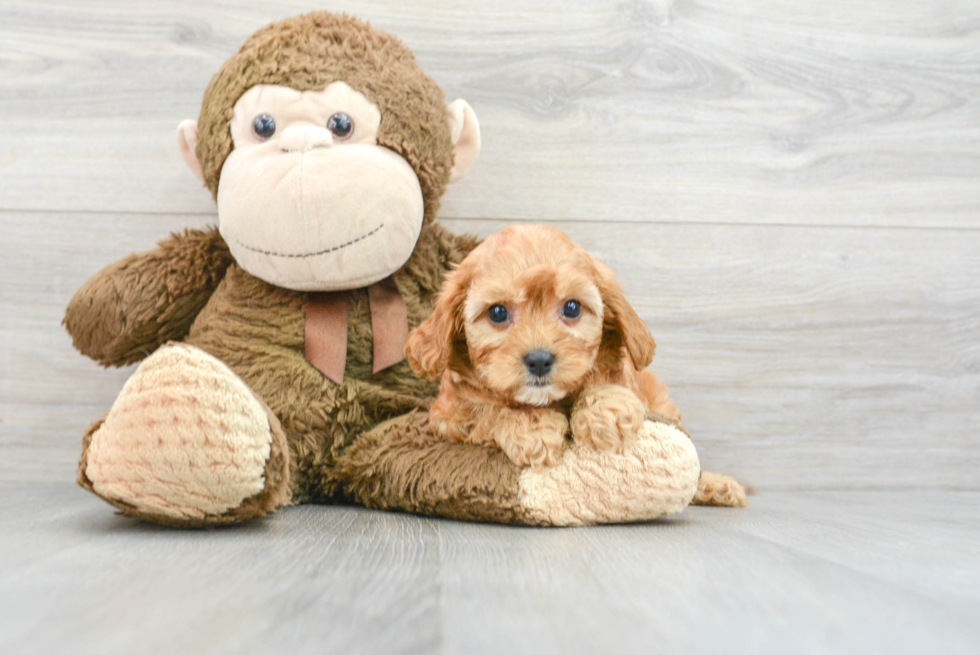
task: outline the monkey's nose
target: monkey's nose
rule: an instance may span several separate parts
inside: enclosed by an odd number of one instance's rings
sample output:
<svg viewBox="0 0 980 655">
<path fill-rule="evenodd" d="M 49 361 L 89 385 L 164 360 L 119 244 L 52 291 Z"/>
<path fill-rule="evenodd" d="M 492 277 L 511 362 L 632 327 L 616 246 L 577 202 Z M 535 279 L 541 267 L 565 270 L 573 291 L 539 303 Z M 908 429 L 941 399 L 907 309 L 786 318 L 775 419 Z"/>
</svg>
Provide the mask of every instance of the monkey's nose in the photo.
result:
<svg viewBox="0 0 980 655">
<path fill-rule="evenodd" d="M 291 126 L 283 130 L 279 139 L 279 148 L 285 152 L 305 152 L 318 147 L 329 147 L 333 145 L 333 138 L 330 132 L 324 128 L 309 126 Z"/>
<path fill-rule="evenodd" d="M 547 350 L 540 349 L 529 352 L 523 357 L 523 361 L 528 371 L 533 375 L 541 377 L 549 373 L 552 369 L 556 359 L 554 354 Z"/>
</svg>

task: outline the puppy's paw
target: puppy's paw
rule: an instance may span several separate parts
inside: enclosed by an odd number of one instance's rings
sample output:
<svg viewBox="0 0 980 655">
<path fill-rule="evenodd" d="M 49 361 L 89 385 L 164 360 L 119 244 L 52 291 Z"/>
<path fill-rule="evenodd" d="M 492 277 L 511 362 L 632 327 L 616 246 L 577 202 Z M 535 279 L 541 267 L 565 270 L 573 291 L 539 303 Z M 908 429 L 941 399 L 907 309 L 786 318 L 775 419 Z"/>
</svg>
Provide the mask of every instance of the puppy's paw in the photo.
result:
<svg viewBox="0 0 980 655">
<path fill-rule="evenodd" d="M 702 470 L 698 483 L 698 489 L 692 501 L 692 505 L 701 505 L 727 507 L 744 507 L 748 505 L 745 488 L 738 482 L 729 476 Z"/>
<path fill-rule="evenodd" d="M 548 411 L 529 414 L 527 420 L 516 422 L 511 426 L 501 426 L 495 433 L 495 439 L 499 448 L 517 465 L 523 467 L 531 466 L 536 470 L 560 464 L 566 443 L 565 436 L 568 431 L 568 420 L 558 412 Z"/>
<path fill-rule="evenodd" d="M 636 437 L 645 417 L 645 408 L 635 393 L 626 387 L 618 385 L 602 385 L 585 390 L 576 401 L 571 414 L 571 425 L 572 435 L 575 440 L 602 450 L 619 452 Z"/>
</svg>

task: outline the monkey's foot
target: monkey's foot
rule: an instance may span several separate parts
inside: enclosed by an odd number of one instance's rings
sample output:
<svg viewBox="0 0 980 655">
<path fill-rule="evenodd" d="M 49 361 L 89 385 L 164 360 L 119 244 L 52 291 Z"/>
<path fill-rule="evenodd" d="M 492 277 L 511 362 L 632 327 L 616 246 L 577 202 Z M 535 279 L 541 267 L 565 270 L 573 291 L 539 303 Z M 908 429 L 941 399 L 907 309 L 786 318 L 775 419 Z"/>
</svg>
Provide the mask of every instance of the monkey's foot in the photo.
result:
<svg viewBox="0 0 980 655">
<path fill-rule="evenodd" d="M 263 515 L 287 504 L 290 497 L 288 447 L 279 421 L 246 384 L 221 361 L 195 347 L 180 343 L 165 345 L 145 360 L 129 380 L 104 420 L 93 425 L 84 439 L 77 481 L 126 514 L 159 523 L 184 527 L 235 522 Z"/>
<path fill-rule="evenodd" d="M 730 507 L 744 507 L 748 505 L 745 488 L 738 482 L 732 478 L 722 474 L 702 470 L 698 485 L 697 493 L 692 501 L 693 505 L 700 505 Z"/>
</svg>

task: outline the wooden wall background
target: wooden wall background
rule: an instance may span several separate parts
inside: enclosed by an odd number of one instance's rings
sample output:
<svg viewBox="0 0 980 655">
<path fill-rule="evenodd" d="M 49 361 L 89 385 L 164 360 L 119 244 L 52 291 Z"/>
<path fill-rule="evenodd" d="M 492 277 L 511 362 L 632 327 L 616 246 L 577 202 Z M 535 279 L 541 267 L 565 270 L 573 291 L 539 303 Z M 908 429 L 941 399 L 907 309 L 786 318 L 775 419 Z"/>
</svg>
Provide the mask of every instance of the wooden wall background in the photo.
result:
<svg viewBox="0 0 980 655">
<path fill-rule="evenodd" d="M 485 148 L 471 175 L 448 192 L 441 214 L 452 229 L 487 234 L 515 221 L 551 222 L 614 265 L 661 345 L 654 366 L 670 383 L 708 466 L 726 470 L 765 489 L 980 488 L 980 56 L 980 4 L 972 0 L 825 0 L 816 4 L 787 0 L 620 0 L 297 2 L 0 0 L 0 480 L 71 480 L 83 429 L 108 408 L 131 369 L 106 371 L 74 352 L 59 323 L 69 297 L 88 276 L 131 251 L 147 249 L 170 231 L 215 221 L 214 206 L 177 154 L 173 130 L 181 119 L 194 116 L 210 75 L 249 34 L 269 21 L 317 8 L 347 11 L 401 36 L 450 97 L 466 97 L 481 117 Z"/>
</svg>

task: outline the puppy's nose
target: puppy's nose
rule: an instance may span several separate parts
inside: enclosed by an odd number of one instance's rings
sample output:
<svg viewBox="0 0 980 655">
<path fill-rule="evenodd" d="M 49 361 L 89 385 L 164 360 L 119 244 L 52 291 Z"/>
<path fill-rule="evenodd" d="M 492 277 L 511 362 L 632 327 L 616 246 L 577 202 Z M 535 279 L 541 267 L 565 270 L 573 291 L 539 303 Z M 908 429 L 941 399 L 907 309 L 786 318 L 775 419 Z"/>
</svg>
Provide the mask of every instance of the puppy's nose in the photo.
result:
<svg viewBox="0 0 980 655">
<path fill-rule="evenodd" d="M 545 350 L 535 350 L 526 354 L 523 358 L 526 367 L 530 373 L 536 376 L 544 376 L 550 372 L 555 362 L 555 357 L 552 352 Z"/>
</svg>

